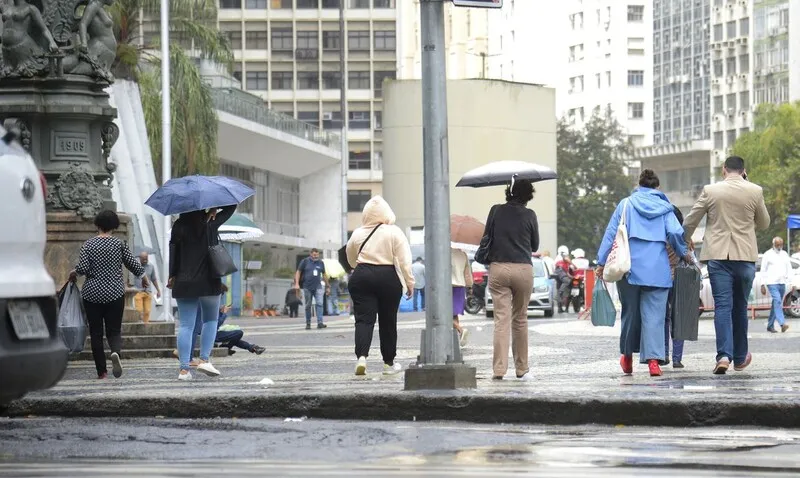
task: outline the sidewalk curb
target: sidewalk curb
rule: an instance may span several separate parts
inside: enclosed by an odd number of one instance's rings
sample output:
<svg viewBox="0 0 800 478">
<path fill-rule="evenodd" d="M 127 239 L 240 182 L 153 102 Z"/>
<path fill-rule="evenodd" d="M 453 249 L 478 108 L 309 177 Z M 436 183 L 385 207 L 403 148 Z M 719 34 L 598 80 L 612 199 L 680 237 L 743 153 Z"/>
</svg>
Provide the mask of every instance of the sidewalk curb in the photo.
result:
<svg viewBox="0 0 800 478">
<path fill-rule="evenodd" d="M 66 397 L 26 398 L 12 403 L 7 412 L 10 417 L 41 416 L 82 417 L 101 417 L 228 418 L 266 418 L 305 417 L 321 419 L 403 421 L 461 421 L 477 423 L 499 423 L 565 425 L 599 424 L 612 425 L 686 427 L 709 426 L 752 426 L 778 428 L 800 428 L 800 402 L 760 401 L 750 402 L 709 400 L 606 400 L 602 399 L 568 400 L 546 397 L 468 395 L 463 392 L 404 392 L 400 393 L 368 393 L 334 394 L 327 393 L 241 394 L 233 396 L 206 396 L 186 398 L 181 396 L 93 397 Z"/>
</svg>

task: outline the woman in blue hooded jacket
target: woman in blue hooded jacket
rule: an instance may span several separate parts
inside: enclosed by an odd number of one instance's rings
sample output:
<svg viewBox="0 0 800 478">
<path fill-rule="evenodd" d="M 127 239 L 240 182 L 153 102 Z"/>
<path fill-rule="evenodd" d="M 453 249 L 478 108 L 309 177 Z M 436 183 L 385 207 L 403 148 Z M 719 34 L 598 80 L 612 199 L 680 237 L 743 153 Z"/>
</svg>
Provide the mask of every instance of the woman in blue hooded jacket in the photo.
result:
<svg viewBox="0 0 800 478">
<path fill-rule="evenodd" d="M 684 239 L 684 230 L 673 213 L 673 207 L 665 195 L 657 189 L 661 185 L 657 176 L 652 170 L 644 169 L 639 178 L 639 185 L 630 196 L 619 203 L 610 220 L 598 252 L 598 267 L 597 274 L 601 276 L 613 244 L 623 211 L 628 234 L 631 259 L 631 271 L 617 283 L 622 310 L 622 326 L 620 339 L 621 365 L 624 374 L 633 373 L 633 353 L 640 353 L 640 363 L 648 363 L 650 376 L 661 376 L 659 361 L 665 360 L 665 321 L 668 295 L 672 284 L 671 270 L 667 248 L 668 243 L 680 257 L 687 257 L 689 252 Z"/>
</svg>

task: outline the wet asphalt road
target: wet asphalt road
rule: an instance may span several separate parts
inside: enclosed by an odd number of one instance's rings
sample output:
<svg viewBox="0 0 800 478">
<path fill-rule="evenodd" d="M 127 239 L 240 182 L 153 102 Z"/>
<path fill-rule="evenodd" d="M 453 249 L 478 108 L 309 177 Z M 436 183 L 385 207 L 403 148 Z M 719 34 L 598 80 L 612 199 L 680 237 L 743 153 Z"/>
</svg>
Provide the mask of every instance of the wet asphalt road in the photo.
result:
<svg viewBox="0 0 800 478">
<path fill-rule="evenodd" d="M 312 420 L 252 420 L 84 419 L 0 419 L 0 476 L 27 477 L 122 477 L 257 476 L 503 476 L 533 474 L 538 477 L 713 477 L 799 476 L 800 431 L 719 428 L 687 429 L 588 426 L 562 427 L 494 425 L 484 426 L 453 422 L 415 423 L 401 422 L 355 422 Z"/>
</svg>

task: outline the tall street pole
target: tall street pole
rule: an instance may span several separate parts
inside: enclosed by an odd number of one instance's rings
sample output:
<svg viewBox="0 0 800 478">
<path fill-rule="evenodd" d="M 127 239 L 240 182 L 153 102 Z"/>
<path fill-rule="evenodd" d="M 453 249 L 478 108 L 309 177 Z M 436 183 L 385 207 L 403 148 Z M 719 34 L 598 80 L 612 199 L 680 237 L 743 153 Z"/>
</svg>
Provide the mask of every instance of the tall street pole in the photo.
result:
<svg viewBox="0 0 800 478">
<path fill-rule="evenodd" d="M 453 327 L 452 289 L 451 280 L 448 127 L 446 81 L 446 64 L 444 34 L 444 0 L 420 0 L 421 24 L 422 68 L 423 162 L 426 279 L 426 328 L 422 331 L 421 352 L 417 364 L 408 368 L 405 375 L 405 390 L 471 388 L 476 388 L 475 368 L 462 364 L 457 334 Z"/>
<path fill-rule="evenodd" d="M 170 70 L 169 23 L 169 0 L 161 0 L 160 8 L 161 48 L 162 112 L 162 185 L 171 179 L 171 93 Z M 171 226 L 171 217 L 167 214 L 163 220 L 163 232 L 161 250 L 163 263 L 162 267 L 161 284 L 163 288 L 162 299 L 163 313 L 161 318 L 165 321 L 173 321 L 171 310 L 171 290 L 165 286 L 169 278 L 169 233 Z"/>
<path fill-rule="evenodd" d="M 341 136 L 341 196 L 342 244 L 346 244 L 348 239 L 348 180 L 349 157 L 348 136 L 348 112 L 346 95 L 347 89 L 346 47 L 345 8 L 345 0 L 340 0 L 339 5 L 339 30 L 340 72 L 340 107 L 342 123 Z"/>
</svg>

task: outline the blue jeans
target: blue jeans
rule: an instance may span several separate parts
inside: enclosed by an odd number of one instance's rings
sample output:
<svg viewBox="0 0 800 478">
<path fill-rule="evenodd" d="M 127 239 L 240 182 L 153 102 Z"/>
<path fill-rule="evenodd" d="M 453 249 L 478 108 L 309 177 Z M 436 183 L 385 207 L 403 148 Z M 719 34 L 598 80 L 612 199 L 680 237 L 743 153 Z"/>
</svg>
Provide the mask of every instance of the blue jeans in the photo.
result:
<svg viewBox="0 0 800 478">
<path fill-rule="evenodd" d="M 329 284 L 330 286 L 330 294 L 328 297 L 328 315 L 339 316 L 339 281 L 335 279 L 331 279 Z"/>
<path fill-rule="evenodd" d="M 748 316 L 747 312 L 748 301 L 755 275 L 755 264 L 751 262 L 723 260 L 719 261 L 713 260 L 708 262 L 707 267 L 715 305 L 715 323 L 717 350 L 716 360 L 726 357 L 736 365 L 744 363 L 748 352 Z"/>
<path fill-rule="evenodd" d="M 189 370 L 189 363 L 191 359 L 195 327 L 199 316 L 202 322 L 200 359 L 207 361 L 214 345 L 217 329 L 219 313 L 220 295 L 195 298 L 176 299 L 179 313 L 179 327 L 177 339 L 178 350 L 181 370 Z"/>
<path fill-rule="evenodd" d="M 772 301 L 769 319 L 767 329 L 774 329 L 775 321 L 777 321 L 779 325 L 783 326 L 785 322 L 783 307 L 783 300 L 786 290 L 785 284 L 774 284 L 766 286 L 772 298 Z"/>
<path fill-rule="evenodd" d="M 425 288 L 415 288 L 413 292 L 413 307 L 414 311 L 425 310 Z M 419 307 L 418 305 L 419 302 Z"/>
<path fill-rule="evenodd" d="M 670 289 L 666 288 L 633 285 L 629 284 L 626 277 L 617 282 L 622 309 L 621 313 L 622 325 L 620 340 L 620 354 L 630 356 L 639 351 L 640 362 L 645 363 L 649 360 L 664 360 L 665 322 L 668 295 Z"/>
<path fill-rule="evenodd" d="M 314 300 L 316 308 L 317 324 L 323 324 L 323 305 L 325 289 L 320 287 L 316 290 L 304 289 L 305 309 L 306 323 L 310 325 L 311 321 L 312 299 Z"/>
</svg>

